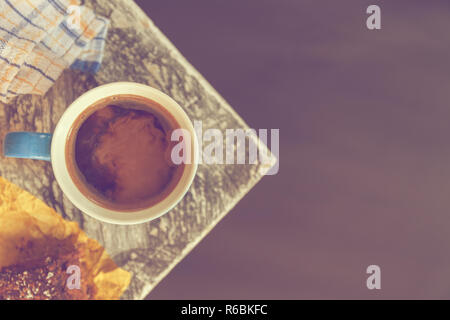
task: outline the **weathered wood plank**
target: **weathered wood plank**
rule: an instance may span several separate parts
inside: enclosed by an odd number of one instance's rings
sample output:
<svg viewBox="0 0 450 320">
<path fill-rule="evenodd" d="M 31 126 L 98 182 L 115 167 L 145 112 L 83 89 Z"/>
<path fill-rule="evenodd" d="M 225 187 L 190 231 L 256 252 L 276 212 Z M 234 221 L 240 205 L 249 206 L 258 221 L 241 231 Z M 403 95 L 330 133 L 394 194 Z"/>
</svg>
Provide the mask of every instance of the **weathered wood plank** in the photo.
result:
<svg viewBox="0 0 450 320">
<path fill-rule="evenodd" d="M 50 164 L 42 161 L 14 159 L 0 157 L 0 174 L 43 200 L 66 218 L 78 222 L 88 235 L 99 240 L 120 266 L 132 272 L 134 276 L 130 287 L 122 298 L 131 299 L 141 299 L 212 229 L 262 176 L 269 167 L 261 165 L 200 165 L 192 187 L 180 204 L 164 217 L 152 222 L 136 226 L 118 226 L 101 223 L 80 212 L 63 195 L 54 178 Z M 223 131 L 227 128 L 247 128 L 246 124 L 189 63 L 181 55 L 133 1 L 121 0 L 86 1 L 98 13 L 111 18 L 111 24 L 108 34 L 105 58 L 100 72 L 94 76 L 66 70 L 44 97 L 27 95 L 19 97 L 9 105 L 0 104 L 0 137 L 4 136 L 6 132 L 21 130 L 44 132 L 51 132 L 67 106 L 82 93 L 98 85 L 115 81 L 135 81 L 156 87 L 174 98 L 185 110 L 192 120 L 202 120 L 204 128 L 217 128 Z"/>
</svg>

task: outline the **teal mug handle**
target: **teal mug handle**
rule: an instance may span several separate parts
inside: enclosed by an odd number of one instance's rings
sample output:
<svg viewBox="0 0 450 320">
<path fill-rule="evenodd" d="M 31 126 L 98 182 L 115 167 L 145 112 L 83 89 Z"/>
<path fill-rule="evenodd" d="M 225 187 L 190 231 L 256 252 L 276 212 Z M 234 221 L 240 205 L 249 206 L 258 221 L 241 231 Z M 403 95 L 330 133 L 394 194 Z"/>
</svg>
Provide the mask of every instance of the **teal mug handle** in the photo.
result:
<svg viewBox="0 0 450 320">
<path fill-rule="evenodd" d="M 52 135 L 47 133 L 21 132 L 10 132 L 5 137 L 3 145 L 3 153 L 6 157 L 31 159 L 51 161 L 51 147 Z"/>
</svg>

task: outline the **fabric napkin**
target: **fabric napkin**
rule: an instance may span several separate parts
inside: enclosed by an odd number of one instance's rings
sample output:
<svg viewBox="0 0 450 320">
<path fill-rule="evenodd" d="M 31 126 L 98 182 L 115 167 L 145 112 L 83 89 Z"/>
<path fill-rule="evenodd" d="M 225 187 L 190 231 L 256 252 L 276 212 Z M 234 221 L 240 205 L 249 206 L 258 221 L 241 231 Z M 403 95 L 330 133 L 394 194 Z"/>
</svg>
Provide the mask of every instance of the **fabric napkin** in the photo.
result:
<svg viewBox="0 0 450 320">
<path fill-rule="evenodd" d="M 98 71 L 102 60 L 108 24 L 108 19 L 96 15 L 91 9 L 80 5 L 79 0 L 0 0 L 0 101 L 8 103 L 12 98 L 20 94 L 45 94 L 65 68 L 71 68 L 94 73 Z"/>
</svg>

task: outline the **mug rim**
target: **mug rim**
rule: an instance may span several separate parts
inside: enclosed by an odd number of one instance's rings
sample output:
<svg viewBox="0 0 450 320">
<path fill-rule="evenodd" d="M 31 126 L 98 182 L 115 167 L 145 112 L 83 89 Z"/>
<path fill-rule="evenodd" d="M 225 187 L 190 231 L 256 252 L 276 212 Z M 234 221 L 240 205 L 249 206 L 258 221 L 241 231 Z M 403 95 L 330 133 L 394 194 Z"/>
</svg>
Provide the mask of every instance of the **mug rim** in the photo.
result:
<svg viewBox="0 0 450 320">
<path fill-rule="evenodd" d="M 54 131 L 51 146 L 51 163 L 55 177 L 64 194 L 76 207 L 86 214 L 101 221 L 114 224 L 127 225 L 142 223 L 157 219 L 175 207 L 188 191 L 196 174 L 198 163 L 198 143 L 195 130 L 190 119 L 180 105 L 169 96 L 157 89 L 143 84 L 131 82 L 115 82 L 102 85 L 89 90 L 73 101 L 65 111 L 58 122 Z M 69 172 L 65 155 L 66 146 L 73 124 L 84 111 L 102 99 L 120 94 L 131 94 L 155 101 L 167 110 L 175 119 L 182 129 L 187 129 L 191 136 L 192 156 L 192 163 L 185 165 L 180 179 L 171 192 L 159 202 L 147 208 L 134 211 L 123 211 L 105 208 L 86 197 L 76 185 Z"/>
</svg>

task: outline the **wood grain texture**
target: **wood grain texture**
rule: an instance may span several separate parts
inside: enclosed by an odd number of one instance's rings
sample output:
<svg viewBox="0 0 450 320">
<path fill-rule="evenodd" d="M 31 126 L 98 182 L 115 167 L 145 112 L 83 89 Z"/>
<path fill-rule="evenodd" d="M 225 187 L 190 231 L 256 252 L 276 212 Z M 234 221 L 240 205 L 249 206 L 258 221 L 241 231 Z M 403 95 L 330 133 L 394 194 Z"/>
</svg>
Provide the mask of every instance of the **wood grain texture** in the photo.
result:
<svg viewBox="0 0 450 320">
<path fill-rule="evenodd" d="M 160 280 L 214 227 L 266 172 L 270 166 L 261 164 L 251 165 L 200 165 L 192 186 L 182 201 L 170 212 L 159 219 L 148 223 L 134 226 L 117 226 L 99 222 L 80 212 L 62 193 L 54 178 L 50 163 L 32 160 L 12 159 L 0 157 L 0 175 L 4 177 L 40 198 L 60 213 L 67 219 L 77 221 L 89 236 L 98 240 L 103 245 L 119 266 L 133 273 L 132 283 L 124 295 L 124 299 L 143 299 Z M 170 95 L 182 106 L 192 120 L 202 120 L 204 129 L 217 128 L 223 131 L 227 128 L 247 128 L 246 124 L 189 63 L 181 55 L 133 1 L 123 0 L 104 1 L 98 0 L 85 2 L 98 13 L 109 18 L 112 22 L 108 33 L 105 57 L 101 70 L 94 77 L 67 69 L 45 96 L 22 95 L 8 105 L 0 104 L 0 137 L 11 131 L 52 132 L 65 109 L 80 95 L 95 86 L 116 81 L 133 81 L 150 85 Z M 258 145 L 262 149 L 266 152 L 265 146 Z"/>
</svg>

